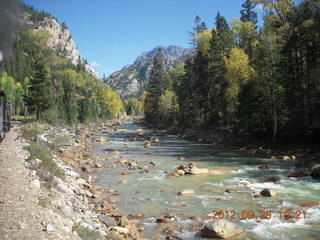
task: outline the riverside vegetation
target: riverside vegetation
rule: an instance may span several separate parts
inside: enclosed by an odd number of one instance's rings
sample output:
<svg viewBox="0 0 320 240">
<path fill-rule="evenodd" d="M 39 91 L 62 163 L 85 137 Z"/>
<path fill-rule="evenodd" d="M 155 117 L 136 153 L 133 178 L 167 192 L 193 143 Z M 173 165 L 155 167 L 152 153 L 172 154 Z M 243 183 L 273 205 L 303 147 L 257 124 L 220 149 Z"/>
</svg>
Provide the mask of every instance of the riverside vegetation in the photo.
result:
<svg viewBox="0 0 320 240">
<path fill-rule="evenodd" d="M 216 16 L 214 29 L 208 29 L 198 16 L 195 21 L 195 26 L 192 32 L 192 39 L 194 46 L 194 54 L 189 57 L 184 64 L 165 72 L 163 66 L 163 54 L 160 50 L 155 57 L 146 90 L 142 97 L 146 123 L 150 126 L 167 128 L 171 126 L 182 129 L 197 128 L 221 132 L 226 136 L 250 137 L 276 141 L 279 137 L 288 140 L 304 137 L 319 139 L 320 119 L 319 104 L 320 96 L 319 81 L 320 57 L 319 52 L 320 14 L 318 1 L 306 0 L 297 5 L 290 0 L 246 0 L 242 6 L 240 19 L 234 19 L 230 25 L 219 12 Z M 259 28 L 256 10 L 257 4 L 265 10 L 264 23 Z"/>
</svg>

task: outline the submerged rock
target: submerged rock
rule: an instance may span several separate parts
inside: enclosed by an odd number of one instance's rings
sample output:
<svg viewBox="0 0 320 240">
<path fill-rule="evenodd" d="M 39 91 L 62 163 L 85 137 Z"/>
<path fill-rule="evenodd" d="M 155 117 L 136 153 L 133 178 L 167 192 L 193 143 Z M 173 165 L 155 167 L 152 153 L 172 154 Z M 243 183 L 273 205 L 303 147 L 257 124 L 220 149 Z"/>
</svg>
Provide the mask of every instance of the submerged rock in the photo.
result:
<svg viewBox="0 0 320 240">
<path fill-rule="evenodd" d="M 320 205 L 319 202 L 313 201 L 304 201 L 296 203 L 300 206 L 305 207 L 313 207 L 318 206 Z"/>
<path fill-rule="evenodd" d="M 208 223 L 206 225 L 201 231 L 200 236 L 206 238 L 213 238 L 226 239 L 235 237 L 245 233 L 245 232 L 241 226 L 235 223 L 227 221 L 228 220 L 214 220 L 216 221 L 211 221 Z"/>
<path fill-rule="evenodd" d="M 320 165 L 317 165 L 313 167 L 310 169 L 310 176 L 312 176 L 314 178 L 320 178 Z"/>
<path fill-rule="evenodd" d="M 276 176 L 271 177 L 267 178 L 263 181 L 268 182 L 276 182 L 280 181 L 280 177 Z"/>
<path fill-rule="evenodd" d="M 288 175 L 288 177 L 296 178 L 300 178 L 309 176 L 310 175 L 306 172 L 302 171 L 298 171 L 294 172 Z"/>
<path fill-rule="evenodd" d="M 224 191 L 227 193 L 235 193 L 237 191 L 233 189 L 228 189 Z"/>
<path fill-rule="evenodd" d="M 257 167 L 260 169 L 270 169 L 273 167 L 270 165 L 267 164 L 263 165 Z"/>
<path fill-rule="evenodd" d="M 120 180 L 119 183 L 122 184 L 128 184 L 128 181 L 124 179 L 122 180 Z"/>
<path fill-rule="evenodd" d="M 263 189 L 260 193 L 261 196 L 268 197 L 274 197 L 276 194 L 277 193 L 272 190 L 268 189 Z"/>
</svg>

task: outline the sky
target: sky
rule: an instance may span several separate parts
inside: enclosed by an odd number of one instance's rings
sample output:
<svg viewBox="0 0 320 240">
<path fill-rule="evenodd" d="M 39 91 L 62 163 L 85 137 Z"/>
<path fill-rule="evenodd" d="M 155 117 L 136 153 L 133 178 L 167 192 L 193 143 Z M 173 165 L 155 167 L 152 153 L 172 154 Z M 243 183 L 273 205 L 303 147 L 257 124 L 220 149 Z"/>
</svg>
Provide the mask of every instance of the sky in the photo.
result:
<svg viewBox="0 0 320 240">
<path fill-rule="evenodd" d="M 33 6 L 39 10 L 44 10 L 57 17 L 60 22 L 65 22 L 71 32 L 72 36 L 76 43 L 81 54 L 98 72 L 101 77 L 104 73 L 107 76 L 120 69 L 127 64 L 132 64 L 137 57 L 142 53 L 160 45 L 164 46 L 177 45 L 184 47 L 190 47 L 190 37 L 188 33 L 194 25 L 195 16 L 199 15 L 209 28 L 213 27 L 214 19 L 218 10 L 230 23 L 233 18 L 239 18 L 240 15 L 241 5 L 245 0 L 134 0 L 22 0 L 26 3 Z M 258 8 L 259 13 L 261 17 L 262 10 Z"/>
</svg>

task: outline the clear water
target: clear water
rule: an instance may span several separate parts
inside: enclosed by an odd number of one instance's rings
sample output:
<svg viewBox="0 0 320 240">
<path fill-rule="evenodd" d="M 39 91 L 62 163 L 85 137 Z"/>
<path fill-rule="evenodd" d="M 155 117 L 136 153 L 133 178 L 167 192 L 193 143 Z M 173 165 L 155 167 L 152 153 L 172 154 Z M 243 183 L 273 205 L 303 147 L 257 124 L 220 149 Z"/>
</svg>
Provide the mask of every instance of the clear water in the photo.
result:
<svg viewBox="0 0 320 240">
<path fill-rule="evenodd" d="M 133 142 L 123 141 L 126 135 L 135 133 L 136 129 L 141 127 L 133 125 L 127 125 L 120 127 L 127 129 L 126 133 L 117 132 L 112 136 L 108 136 L 111 142 L 105 143 L 94 143 L 92 152 L 104 158 L 110 157 L 108 149 L 119 151 L 121 156 L 125 156 L 125 160 L 136 161 L 139 165 L 148 166 L 150 173 L 142 173 L 138 170 L 128 170 L 128 166 L 119 165 L 115 168 L 108 168 L 96 174 L 97 178 L 97 184 L 109 187 L 119 192 L 119 196 L 112 196 L 118 202 L 117 205 L 123 214 L 145 214 L 145 218 L 138 223 L 145 228 L 144 237 L 148 239 L 157 239 L 162 230 L 161 225 L 156 223 L 156 218 L 162 217 L 167 214 L 174 215 L 178 224 L 185 226 L 185 230 L 178 234 L 182 239 L 197 239 L 196 233 L 191 231 L 192 226 L 199 226 L 199 222 L 190 219 L 191 216 L 198 216 L 208 222 L 208 215 L 215 210 L 235 211 L 237 218 L 241 217 L 242 212 L 251 210 L 258 216 L 261 210 L 272 211 L 272 219 L 259 220 L 255 219 L 249 220 L 231 219 L 243 226 L 247 233 L 246 237 L 263 240 L 272 239 L 297 240 L 307 239 L 320 240 L 320 207 L 304 208 L 296 204 L 301 201 L 320 201 L 320 182 L 310 178 L 296 179 L 287 178 L 288 174 L 294 171 L 307 169 L 293 167 L 295 162 L 249 157 L 244 154 L 233 152 L 224 152 L 202 144 L 182 140 L 172 136 L 158 136 L 149 131 L 149 135 L 160 138 L 160 145 L 155 144 L 149 149 L 143 148 L 143 142 Z M 167 173 L 174 173 L 178 165 L 194 162 L 197 166 L 212 169 L 223 169 L 229 171 L 225 173 L 218 173 L 213 175 L 185 176 L 174 178 L 167 178 Z M 279 212 L 288 209 L 293 213 L 297 210 L 306 211 L 306 220 L 302 214 L 300 220 L 290 219 L 292 220 L 280 219 Z M 277 192 L 277 196 L 272 198 L 253 198 L 253 192 L 259 193 L 263 188 L 268 188 Z M 193 196 L 181 197 L 176 194 L 184 189 L 192 189 L 196 192 Z M 280 176 L 281 180 L 275 183 L 265 182 L 266 177 Z M 268 164 L 272 165 L 272 169 L 258 169 L 259 165 Z M 118 184 L 121 179 L 127 179 L 129 184 Z M 225 189 L 235 189 L 237 193 L 226 193 Z M 131 174 L 127 176 L 120 175 L 125 170 Z M 158 162 L 156 166 L 151 166 L 150 161 Z M 110 165 L 118 159 L 108 160 Z M 100 132 L 97 137 L 107 135 Z M 178 157 L 184 157 L 184 160 L 177 160 Z"/>
</svg>

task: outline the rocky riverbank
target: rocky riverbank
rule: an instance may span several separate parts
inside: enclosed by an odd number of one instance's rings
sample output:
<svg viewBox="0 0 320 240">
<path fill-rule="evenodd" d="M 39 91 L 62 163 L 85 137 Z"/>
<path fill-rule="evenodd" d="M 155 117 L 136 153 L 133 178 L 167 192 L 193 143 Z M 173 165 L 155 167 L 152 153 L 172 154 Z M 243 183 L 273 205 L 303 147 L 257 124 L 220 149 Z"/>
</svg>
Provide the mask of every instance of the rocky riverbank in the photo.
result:
<svg viewBox="0 0 320 240">
<path fill-rule="evenodd" d="M 291 160 L 296 162 L 296 167 L 307 167 L 311 168 L 320 163 L 320 146 L 317 142 L 308 140 L 291 139 L 290 141 L 280 141 L 276 144 L 267 141 L 241 138 L 233 136 L 227 136 L 221 131 L 217 131 L 205 129 L 169 129 L 164 131 L 164 134 L 172 134 L 176 135 L 182 139 L 203 143 L 213 147 L 216 149 L 222 149 L 230 151 L 241 152 L 247 153 L 248 155 L 267 158 L 276 158 L 286 160 Z"/>
<path fill-rule="evenodd" d="M 91 133 L 98 131 L 103 132 L 112 132 L 114 127 L 124 122 L 119 120 L 92 125 L 83 125 L 76 127 L 55 127 L 35 124 L 16 127 L 9 135 L 5 141 L 10 141 L 16 148 L 15 157 L 18 157 L 21 164 L 21 170 L 27 178 L 28 186 L 19 190 L 22 199 L 32 190 L 34 194 L 30 194 L 30 206 L 21 207 L 22 220 L 16 218 L 17 226 L 11 226 L 5 216 L 8 211 L 4 206 L 8 207 L 12 201 L 16 201 L 15 196 L 5 195 L 5 199 L 1 199 L 0 206 L 3 211 L 1 221 L 1 235 L 6 239 L 87 239 L 140 239 L 138 230 L 127 218 L 120 213 L 111 197 L 115 194 L 114 190 L 95 185 L 91 174 L 102 167 L 100 158 L 89 156 L 90 141 L 104 141 L 104 139 L 95 139 Z M 24 235 L 28 230 L 35 227 L 36 224 L 38 234 Z M 28 212 L 28 208 L 37 208 L 25 217 L 23 212 Z M 1 195 L 7 189 L 1 186 Z M 8 170 L 15 171 L 15 167 L 13 166 Z M 13 234 L 12 228 L 19 234 Z M 9 151 L 4 147 L 1 151 Z M 30 223 L 31 217 L 34 221 Z M 15 178 L 10 180 L 14 182 Z"/>
</svg>

